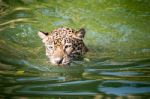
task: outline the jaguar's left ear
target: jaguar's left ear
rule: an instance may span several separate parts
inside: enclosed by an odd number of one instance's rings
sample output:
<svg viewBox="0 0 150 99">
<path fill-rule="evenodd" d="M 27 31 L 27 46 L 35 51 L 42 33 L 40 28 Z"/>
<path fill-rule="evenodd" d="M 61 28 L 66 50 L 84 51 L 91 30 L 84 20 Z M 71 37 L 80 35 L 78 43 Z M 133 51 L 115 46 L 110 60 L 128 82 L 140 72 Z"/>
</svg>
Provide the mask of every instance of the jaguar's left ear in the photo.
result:
<svg viewBox="0 0 150 99">
<path fill-rule="evenodd" d="M 77 31 L 76 36 L 76 38 L 81 39 L 83 39 L 85 35 L 85 33 L 86 33 L 84 28 L 81 28 L 81 29 Z"/>
</svg>

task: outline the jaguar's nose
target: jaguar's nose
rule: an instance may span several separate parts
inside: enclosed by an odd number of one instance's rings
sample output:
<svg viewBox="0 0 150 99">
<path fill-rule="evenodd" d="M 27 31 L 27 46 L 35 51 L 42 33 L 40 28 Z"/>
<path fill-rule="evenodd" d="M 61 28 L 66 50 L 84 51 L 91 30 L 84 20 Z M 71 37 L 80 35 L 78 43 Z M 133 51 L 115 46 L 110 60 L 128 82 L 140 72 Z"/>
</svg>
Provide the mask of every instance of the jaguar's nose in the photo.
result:
<svg viewBox="0 0 150 99">
<path fill-rule="evenodd" d="M 61 64 L 63 60 L 63 58 L 55 58 L 55 62 L 58 64 Z"/>
</svg>

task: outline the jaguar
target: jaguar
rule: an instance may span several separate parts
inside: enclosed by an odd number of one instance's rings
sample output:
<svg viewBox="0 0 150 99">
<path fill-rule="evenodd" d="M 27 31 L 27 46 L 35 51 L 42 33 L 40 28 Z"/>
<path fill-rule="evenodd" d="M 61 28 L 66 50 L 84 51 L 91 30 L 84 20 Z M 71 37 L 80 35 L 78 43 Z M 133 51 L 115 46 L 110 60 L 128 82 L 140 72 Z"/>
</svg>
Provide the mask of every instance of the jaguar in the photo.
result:
<svg viewBox="0 0 150 99">
<path fill-rule="evenodd" d="M 78 57 L 83 56 L 87 51 L 88 53 L 88 49 L 84 43 L 83 38 L 84 38 L 86 33 L 84 28 L 78 29 L 80 30 L 75 30 L 71 28 L 66 27 L 62 27 L 60 28 L 54 29 L 54 30 L 50 32 L 46 32 L 40 31 L 39 30 L 38 35 L 41 39 L 45 46 L 46 51 L 46 55 L 51 63 L 55 65 L 66 65 L 71 63 L 73 59 L 77 58 Z"/>
</svg>

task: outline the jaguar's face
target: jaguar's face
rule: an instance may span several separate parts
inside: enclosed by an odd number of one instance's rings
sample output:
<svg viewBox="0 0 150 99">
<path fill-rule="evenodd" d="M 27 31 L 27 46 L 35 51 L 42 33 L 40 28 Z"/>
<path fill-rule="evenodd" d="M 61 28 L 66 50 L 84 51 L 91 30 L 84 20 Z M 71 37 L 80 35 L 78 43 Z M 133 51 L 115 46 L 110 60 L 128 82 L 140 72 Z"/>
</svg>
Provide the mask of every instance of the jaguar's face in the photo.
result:
<svg viewBox="0 0 150 99">
<path fill-rule="evenodd" d="M 63 65 L 68 64 L 69 64 L 72 59 L 72 57 L 73 53 L 72 53 L 74 49 L 73 47 L 73 43 L 69 42 L 65 42 L 65 40 L 56 39 L 56 40 L 51 41 L 53 42 L 46 42 L 45 44 L 46 50 L 46 54 L 50 60 L 51 63 L 54 64 L 60 64 L 58 65 L 65 64 Z"/>
<path fill-rule="evenodd" d="M 52 64 L 59 65 L 65 65 L 70 63 L 74 57 L 81 55 L 83 55 L 86 51 L 87 53 L 87 49 L 81 37 L 80 38 L 76 36 L 75 38 L 75 34 L 72 34 L 72 36 L 69 35 L 69 36 L 66 34 L 62 36 L 63 35 L 58 35 L 56 36 L 58 37 L 54 37 L 57 35 L 49 34 L 48 34 L 41 32 L 38 33 L 40 37 L 41 37 L 43 42 L 45 45 L 46 51 L 46 55 L 49 59 Z M 82 33 L 81 31 L 78 33 Z M 60 34 L 59 32 L 58 34 Z"/>
</svg>

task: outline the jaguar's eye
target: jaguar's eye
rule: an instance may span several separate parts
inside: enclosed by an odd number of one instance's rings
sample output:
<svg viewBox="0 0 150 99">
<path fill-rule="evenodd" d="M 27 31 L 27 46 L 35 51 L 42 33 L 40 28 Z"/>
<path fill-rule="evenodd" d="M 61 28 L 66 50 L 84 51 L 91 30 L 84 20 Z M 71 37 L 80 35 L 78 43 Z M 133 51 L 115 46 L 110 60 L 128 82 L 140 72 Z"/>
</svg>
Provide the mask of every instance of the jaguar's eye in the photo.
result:
<svg viewBox="0 0 150 99">
<path fill-rule="evenodd" d="M 66 48 L 70 48 L 72 46 L 70 45 L 66 45 L 65 48 L 66 50 Z"/>
<path fill-rule="evenodd" d="M 53 49 L 53 46 L 48 46 L 46 47 L 50 50 Z"/>
</svg>

